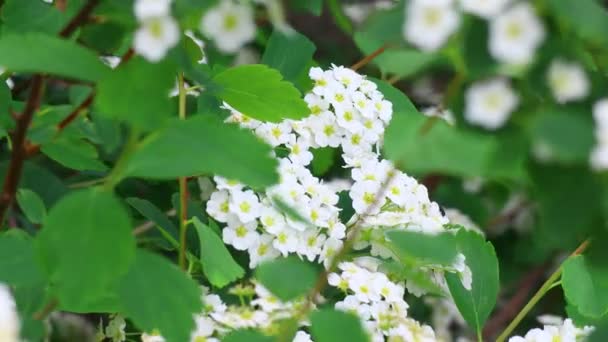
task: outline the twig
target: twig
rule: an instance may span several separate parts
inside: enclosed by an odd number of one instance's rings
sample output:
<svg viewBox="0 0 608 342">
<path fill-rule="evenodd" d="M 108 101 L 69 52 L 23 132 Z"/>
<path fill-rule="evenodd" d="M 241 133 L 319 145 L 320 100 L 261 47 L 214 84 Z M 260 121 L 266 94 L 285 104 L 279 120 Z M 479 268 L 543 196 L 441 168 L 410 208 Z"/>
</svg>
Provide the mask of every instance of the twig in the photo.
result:
<svg viewBox="0 0 608 342">
<path fill-rule="evenodd" d="M 147 221 L 142 224 L 138 226 L 133 230 L 132 235 L 136 236 L 140 235 L 146 232 L 152 228 L 156 225 L 156 223 L 152 221 Z M 177 213 L 175 209 L 172 209 L 164 213 L 168 216 L 175 216 Z"/>
<path fill-rule="evenodd" d="M 385 51 L 389 46 L 388 44 L 384 44 L 379 48 L 356 63 L 349 68 L 355 71 L 361 68 L 366 65 L 374 59 Z"/>
<path fill-rule="evenodd" d="M 62 37 L 66 38 L 70 36 L 75 30 L 88 20 L 88 18 L 95 8 L 100 2 L 100 0 L 89 0 L 74 17 L 61 31 L 59 34 Z"/>
<path fill-rule="evenodd" d="M 187 226 L 188 228 L 187 220 L 188 216 L 187 209 L 188 196 L 187 181 L 187 177 L 179 177 L 178 181 L 179 185 L 179 195 L 180 211 L 179 216 L 180 238 L 179 265 L 182 270 L 186 270 L 186 252 Z M 184 77 L 183 73 L 179 73 L 178 78 L 178 83 L 179 97 L 178 106 L 179 118 L 184 121 L 186 117 L 186 93 Z"/>
<path fill-rule="evenodd" d="M 57 299 L 53 298 L 39 311 L 33 314 L 33 318 L 36 320 L 42 320 L 48 316 L 58 305 L 59 303 Z"/>
<path fill-rule="evenodd" d="M 13 147 L 9 168 L 4 181 L 2 193 L 0 196 L 0 229 L 2 229 L 2 224 L 6 212 L 14 200 L 17 188 L 19 183 L 24 162 L 26 158 L 26 148 L 25 150 L 26 135 L 34 114 L 40 104 L 43 93 L 44 81 L 42 75 L 37 75 L 33 77 L 32 85 L 32 89 L 24 110 L 22 114 L 17 119 L 15 132 L 12 139 Z"/>
</svg>

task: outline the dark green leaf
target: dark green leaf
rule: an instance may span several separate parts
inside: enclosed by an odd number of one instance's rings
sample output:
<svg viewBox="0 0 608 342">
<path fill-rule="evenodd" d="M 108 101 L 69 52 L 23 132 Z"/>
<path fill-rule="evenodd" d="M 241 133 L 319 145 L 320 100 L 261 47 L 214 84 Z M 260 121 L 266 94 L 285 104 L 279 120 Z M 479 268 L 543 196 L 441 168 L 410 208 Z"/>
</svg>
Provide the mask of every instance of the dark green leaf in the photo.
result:
<svg viewBox="0 0 608 342">
<path fill-rule="evenodd" d="M 34 192 L 28 189 L 19 189 L 17 193 L 17 202 L 27 218 L 33 223 L 42 223 L 46 215 L 46 209 L 44 204 L 41 198 Z"/>
<path fill-rule="evenodd" d="M 87 303 L 94 303 L 126 273 L 133 260 L 135 252 L 135 240 L 131 232 L 130 220 L 123 206 L 113 194 L 94 188 L 71 193 L 60 200 L 49 212 L 43 228 L 36 238 L 35 249 L 39 262 L 47 273 L 53 286 L 52 291 L 64 308 L 69 309 L 72 305 L 83 309 Z"/>
<path fill-rule="evenodd" d="M 5 32 L 13 32 L 18 33 L 35 31 L 50 34 L 57 34 L 67 22 L 69 18 L 63 13 L 57 9 L 54 5 L 46 3 L 42 1 L 16 0 L 5 0 L 2 8 L 1 15 Z"/>
<path fill-rule="evenodd" d="M 21 322 L 20 336 L 30 341 L 44 341 L 47 333 L 47 326 L 45 320 L 34 319 L 34 314 L 40 310 L 44 303 L 46 295 L 46 289 L 40 284 L 37 286 L 18 287 L 14 289 L 14 295 Z"/>
<path fill-rule="evenodd" d="M 555 13 L 569 28 L 573 30 L 582 38 L 599 46 L 607 47 L 608 43 L 608 35 L 605 34 L 608 32 L 608 13 L 604 7 L 594 0 L 579 0 L 575 2 L 567 0 L 550 0 L 548 3 L 550 7 Z"/>
<path fill-rule="evenodd" d="M 254 330 L 235 330 L 226 335 L 222 340 L 222 342 L 272 342 L 276 340 L 269 336 L 267 336 L 258 331 Z"/>
<path fill-rule="evenodd" d="M 129 176 L 163 179 L 173 179 L 183 176 L 193 176 L 207 173 L 218 174 L 230 179 L 236 179 L 255 187 L 265 187 L 275 183 L 279 179 L 276 171 L 277 161 L 270 156 L 270 147 L 262 142 L 250 132 L 239 128 L 234 125 L 223 123 L 217 118 L 208 116 L 198 115 L 185 120 L 175 120 L 165 129 L 150 136 L 140 144 L 129 164 L 127 171 Z M 162 162 L 162 167 L 158 167 L 158 162 Z"/>
<path fill-rule="evenodd" d="M 97 81 L 109 73 L 109 68 L 102 63 L 95 53 L 82 47 L 71 41 L 38 33 L 18 34 L 8 34 L 0 36 L 0 65 L 13 72 L 40 72 L 89 81 Z"/>
<path fill-rule="evenodd" d="M 8 231 L 0 234 L 0 283 L 4 283 L 15 286 L 28 286 L 37 285 L 43 281 L 44 277 L 39 268 L 35 260 L 33 246 L 31 238 L 22 231 L 16 229 L 12 229 Z"/>
<path fill-rule="evenodd" d="M 358 317 L 353 314 L 331 309 L 323 309 L 318 311 L 314 311 L 311 315 L 311 331 L 314 341 L 319 342 L 365 342 L 370 341 L 369 337 L 363 328 L 361 322 Z"/>
<path fill-rule="evenodd" d="M 333 164 L 335 158 L 336 150 L 330 147 L 312 149 L 313 157 L 314 157 L 311 163 L 312 171 L 315 176 L 319 177 L 329 171 Z"/>
<path fill-rule="evenodd" d="M 193 222 L 198 234 L 200 242 L 200 259 L 205 276 L 213 286 L 220 288 L 240 278 L 244 275 L 244 270 L 239 264 L 235 262 L 222 240 L 211 228 L 201 222 L 198 218 L 194 217 Z"/>
<path fill-rule="evenodd" d="M 499 287 L 499 282 L 498 261 L 492 244 L 488 242 L 478 233 L 461 229 L 457 235 L 457 239 L 460 251 L 466 258 L 465 263 L 470 268 L 472 275 L 472 279 L 471 290 L 467 290 L 462 284 L 460 277 L 454 273 L 446 273 L 446 279 L 450 292 L 460 312 L 471 328 L 475 330 L 479 337 L 485 323 L 496 303 Z"/>
<path fill-rule="evenodd" d="M 323 0 L 290 0 L 291 6 L 296 10 L 307 11 L 317 16 L 321 15 L 323 7 Z"/>
<path fill-rule="evenodd" d="M 307 116 L 310 112 L 299 91 L 290 83 L 283 80 L 279 72 L 264 65 L 242 65 L 225 70 L 216 75 L 212 80 L 219 86 L 215 94 L 235 109 L 248 116 L 265 121 L 279 122 L 285 119 L 300 119 Z"/>
<path fill-rule="evenodd" d="M 105 171 L 107 168 L 102 162 L 98 160 L 98 156 L 97 151 L 94 146 L 83 140 L 62 139 L 53 140 L 53 141 L 47 144 L 42 145 L 41 150 L 45 155 L 66 167 L 77 170 Z"/>
<path fill-rule="evenodd" d="M 118 292 L 124 307 L 124 314 L 133 321 L 138 328 L 145 331 L 159 330 L 162 335 L 169 341 L 185 341 L 189 340 L 191 332 L 195 326 L 193 314 L 202 311 L 201 291 L 199 286 L 183 272 L 167 260 L 161 257 L 139 249 L 136 255 L 135 261 L 128 273 L 121 282 Z"/>
<path fill-rule="evenodd" d="M 308 63 L 311 59 L 316 49 L 313 43 L 305 36 L 295 31 L 290 31 L 286 33 L 275 29 L 270 37 L 262 58 L 263 63 L 281 72 L 284 79 L 296 83 L 298 77 L 306 68 Z"/>
<path fill-rule="evenodd" d="M 174 66 L 168 61 L 154 64 L 149 63 L 140 58 L 135 58 L 128 63 L 114 70 L 99 82 L 95 101 L 98 111 L 105 116 L 117 119 L 146 130 L 157 128 L 163 124 L 173 113 L 174 109 L 168 94 L 176 82 Z M 154 81 L 142 82 L 150 77 L 154 74 Z"/>
<path fill-rule="evenodd" d="M 570 258 L 563 264 L 562 285 L 567 301 L 576 307 L 581 314 L 594 318 L 600 317 L 608 312 L 608 268 L 604 265 L 599 265 L 599 263 L 592 263 L 587 260 L 585 256 L 580 255 Z"/>
<path fill-rule="evenodd" d="M 256 279 L 277 297 L 283 301 L 288 301 L 304 295 L 313 287 L 317 278 L 317 271 L 311 264 L 294 257 L 287 257 L 278 259 L 261 264 L 256 270 L 255 275 Z"/>
</svg>

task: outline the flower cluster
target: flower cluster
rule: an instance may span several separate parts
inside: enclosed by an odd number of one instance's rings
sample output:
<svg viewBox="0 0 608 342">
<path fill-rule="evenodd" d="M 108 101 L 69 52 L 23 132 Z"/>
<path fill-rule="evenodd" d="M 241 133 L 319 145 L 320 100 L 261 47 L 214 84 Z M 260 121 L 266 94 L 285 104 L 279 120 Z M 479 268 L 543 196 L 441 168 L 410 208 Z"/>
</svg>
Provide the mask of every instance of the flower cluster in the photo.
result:
<svg viewBox="0 0 608 342">
<path fill-rule="evenodd" d="M 523 342 L 546 341 L 570 341 L 575 342 L 584 340 L 593 330 L 593 328 L 586 326 L 581 329 L 576 327 L 573 323 L 571 319 L 566 319 L 562 321 L 561 319 L 551 319 L 551 321 L 544 325 L 543 329 L 535 328 L 527 332 L 524 337 L 516 336 L 510 338 L 508 342 Z"/>
<path fill-rule="evenodd" d="M 407 316 L 408 305 L 403 298 L 405 291 L 404 285 L 390 281 L 384 273 L 370 270 L 352 262 L 344 262 L 339 265 L 340 273 L 330 273 L 328 280 L 331 285 L 343 291 L 347 295 L 344 299 L 336 303 L 335 307 L 340 310 L 347 311 L 359 316 L 373 341 L 397 340 L 404 341 L 436 341 L 433 329 L 427 325 L 423 325 Z"/>
<path fill-rule="evenodd" d="M 608 169 L 608 98 L 605 98 L 598 101 L 593 108 L 593 115 L 596 123 L 595 130 L 595 134 L 597 143 L 591 154 L 591 166 L 597 170 L 604 170 Z"/>
</svg>

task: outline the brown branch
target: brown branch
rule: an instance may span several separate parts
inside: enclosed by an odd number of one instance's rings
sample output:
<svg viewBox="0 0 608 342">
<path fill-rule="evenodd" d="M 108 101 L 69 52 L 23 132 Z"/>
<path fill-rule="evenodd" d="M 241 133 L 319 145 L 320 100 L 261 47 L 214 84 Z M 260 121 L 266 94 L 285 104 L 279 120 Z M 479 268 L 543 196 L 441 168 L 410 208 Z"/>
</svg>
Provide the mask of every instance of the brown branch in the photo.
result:
<svg viewBox="0 0 608 342">
<path fill-rule="evenodd" d="M 59 34 L 62 37 L 66 38 L 70 36 L 75 30 L 88 20 L 89 17 L 95 8 L 100 2 L 100 0 L 89 0 L 81 9 L 71 21 L 63 28 Z"/>
<path fill-rule="evenodd" d="M 369 55 L 366 56 L 358 62 L 351 66 L 350 69 L 354 70 L 355 71 L 361 68 L 366 65 L 374 59 L 385 51 L 389 46 L 388 44 L 385 44 L 373 52 Z"/>
<path fill-rule="evenodd" d="M 9 168 L 4 181 L 2 192 L 0 196 L 0 229 L 2 229 L 2 224 L 6 212 L 14 200 L 18 185 L 20 180 L 24 162 L 26 158 L 26 151 L 25 147 L 27 131 L 29 127 L 35 112 L 39 107 L 43 92 L 44 81 L 42 75 L 37 75 L 33 77 L 31 93 L 24 110 L 17 120 L 15 132 L 12 139 L 13 147 Z"/>
</svg>

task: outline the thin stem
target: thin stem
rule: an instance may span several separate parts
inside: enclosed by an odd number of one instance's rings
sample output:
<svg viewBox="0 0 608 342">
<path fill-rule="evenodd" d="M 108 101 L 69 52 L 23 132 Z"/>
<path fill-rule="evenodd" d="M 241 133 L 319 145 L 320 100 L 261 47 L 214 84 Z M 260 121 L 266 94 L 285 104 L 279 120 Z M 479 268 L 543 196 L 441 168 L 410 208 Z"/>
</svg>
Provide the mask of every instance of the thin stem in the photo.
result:
<svg viewBox="0 0 608 342">
<path fill-rule="evenodd" d="M 139 131 L 133 128 L 132 130 L 122 152 L 119 157 L 113 168 L 110 172 L 106 178 L 104 187 L 107 189 L 112 189 L 122 180 L 124 171 L 127 166 L 129 160 L 137 147 L 137 144 L 139 140 Z"/>
<path fill-rule="evenodd" d="M 59 34 L 60 36 L 65 38 L 69 37 L 72 33 L 86 21 L 95 8 L 100 2 L 100 0 L 89 0 L 81 9 L 76 15 L 62 30 Z"/>
<path fill-rule="evenodd" d="M 178 179 L 179 185 L 179 197 L 180 209 L 179 216 L 180 238 L 179 263 L 180 268 L 185 271 L 187 267 L 186 262 L 186 242 L 187 225 L 187 201 L 188 197 L 187 184 L 187 177 L 181 177 Z M 183 73 L 179 73 L 178 80 L 179 102 L 178 101 L 179 118 L 184 121 L 186 117 L 186 96 L 187 92 L 185 85 Z"/>
<path fill-rule="evenodd" d="M 33 318 L 36 320 L 42 320 L 48 316 L 58 305 L 59 303 L 57 299 L 56 298 L 52 298 L 41 310 L 35 313 L 34 312 Z"/>
<path fill-rule="evenodd" d="M 538 302 L 554 285 L 560 278 L 562 271 L 563 262 L 543 284 L 530 300 L 501 334 L 496 341 L 499 342 L 504 342 L 510 335 L 522 320 Z M 590 242 L 589 240 L 585 240 L 570 256 L 571 257 L 578 255 L 584 252 L 588 246 Z"/>
<path fill-rule="evenodd" d="M 384 44 L 379 48 L 356 63 L 349 68 L 356 71 L 366 65 L 374 59 L 381 54 L 389 47 L 388 44 Z"/>
</svg>

